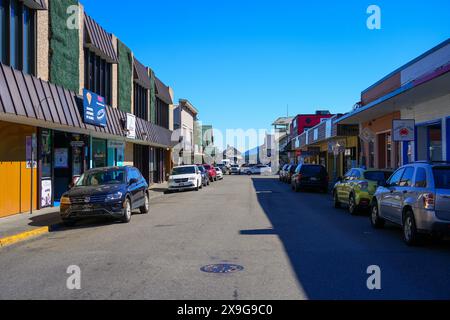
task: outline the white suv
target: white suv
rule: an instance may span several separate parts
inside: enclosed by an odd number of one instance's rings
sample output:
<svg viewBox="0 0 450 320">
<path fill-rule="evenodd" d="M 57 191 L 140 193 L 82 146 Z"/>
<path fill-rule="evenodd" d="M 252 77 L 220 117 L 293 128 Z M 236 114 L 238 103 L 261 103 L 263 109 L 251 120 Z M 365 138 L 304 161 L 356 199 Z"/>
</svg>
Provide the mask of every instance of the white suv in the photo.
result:
<svg viewBox="0 0 450 320">
<path fill-rule="evenodd" d="M 197 166 L 193 165 L 186 166 L 180 166 L 173 168 L 172 172 L 169 179 L 168 187 L 169 191 L 178 191 L 188 189 L 192 189 L 197 191 L 202 188 L 202 178 L 201 173 Z"/>
</svg>

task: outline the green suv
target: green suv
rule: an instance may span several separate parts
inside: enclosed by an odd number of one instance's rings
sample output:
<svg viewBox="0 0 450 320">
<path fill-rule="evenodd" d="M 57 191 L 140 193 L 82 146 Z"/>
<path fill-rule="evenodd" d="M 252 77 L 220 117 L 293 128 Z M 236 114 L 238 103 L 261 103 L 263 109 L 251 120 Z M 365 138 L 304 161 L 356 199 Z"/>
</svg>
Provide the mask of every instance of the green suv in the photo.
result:
<svg viewBox="0 0 450 320">
<path fill-rule="evenodd" d="M 342 204 L 347 205 L 349 212 L 353 215 L 357 214 L 360 209 L 369 209 L 373 197 L 378 187 L 384 185 L 394 171 L 390 170 L 367 170 L 359 168 L 353 168 L 343 178 L 339 178 L 333 189 L 334 207 L 336 208 L 340 208 Z"/>
</svg>

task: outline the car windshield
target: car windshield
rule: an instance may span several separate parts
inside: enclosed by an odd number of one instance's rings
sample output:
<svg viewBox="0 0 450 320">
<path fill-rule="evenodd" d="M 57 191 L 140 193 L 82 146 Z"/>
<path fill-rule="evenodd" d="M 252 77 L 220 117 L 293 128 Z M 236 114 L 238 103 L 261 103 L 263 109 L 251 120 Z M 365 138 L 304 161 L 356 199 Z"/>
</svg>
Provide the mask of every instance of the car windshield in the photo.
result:
<svg viewBox="0 0 450 320">
<path fill-rule="evenodd" d="M 84 173 L 78 181 L 76 186 L 97 186 L 102 185 L 121 184 L 125 183 L 125 169 L 110 169 L 112 170 L 93 171 Z"/>
<path fill-rule="evenodd" d="M 433 171 L 435 183 L 435 187 L 438 189 L 450 189 L 450 167 L 435 167 L 437 168 L 433 168 Z"/>
<path fill-rule="evenodd" d="M 204 167 L 206 170 L 210 170 L 211 168 L 211 166 L 209 165 L 204 165 Z"/>
<path fill-rule="evenodd" d="M 202 173 L 206 171 L 204 167 L 203 166 L 199 166 L 198 168 L 201 173 L 202 171 Z"/>
<path fill-rule="evenodd" d="M 194 174 L 195 172 L 195 167 L 193 166 L 189 166 L 191 167 L 175 167 L 172 171 L 172 175 L 179 175 L 190 174 Z"/>
<path fill-rule="evenodd" d="M 371 181 L 382 182 L 386 182 L 392 174 L 391 172 L 381 171 L 368 171 L 364 173 L 364 178 Z"/>
</svg>

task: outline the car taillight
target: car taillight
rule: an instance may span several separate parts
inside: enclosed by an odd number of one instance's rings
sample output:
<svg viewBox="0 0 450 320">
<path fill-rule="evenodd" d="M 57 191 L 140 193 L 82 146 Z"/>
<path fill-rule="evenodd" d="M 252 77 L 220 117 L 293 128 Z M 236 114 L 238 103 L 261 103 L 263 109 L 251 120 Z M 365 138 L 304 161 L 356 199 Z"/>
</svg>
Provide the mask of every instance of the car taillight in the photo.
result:
<svg viewBox="0 0 450 320">
<path fill-rule="evenodd" d="M 302 178 L 302 174 L 298 174 L 297 177 L 297 181 L 301 181 Z"/>
<path fill-rule="evenodd" d="M 424 206 L 425 209 L 430 210 L 434 210 L 435 206 L 435 197 L 433 193 L 428 193 L 423 196 Z"/>
</svg>

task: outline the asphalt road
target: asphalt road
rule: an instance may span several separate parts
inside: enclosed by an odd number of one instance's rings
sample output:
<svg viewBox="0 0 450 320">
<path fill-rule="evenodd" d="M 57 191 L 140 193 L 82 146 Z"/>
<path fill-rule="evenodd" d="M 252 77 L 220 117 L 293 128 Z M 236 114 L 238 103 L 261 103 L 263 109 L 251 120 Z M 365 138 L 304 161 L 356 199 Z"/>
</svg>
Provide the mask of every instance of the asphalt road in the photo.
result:
<svg viewBox="0 0 450 320">
<path fill-rule="evenodd" d="M 367 215 L 352 217 L 344 210 L 332 210 L 332 201 L 328 195 L 305 192 L 296 194 L 286 185 L 271 177 L 226 176 L 224 180 L 198 192 L 186 192 L 167 195 L 154 201 L 149 215 L 134 215 L 131 224 L 110 223 L 101 221 L 83 223 L 74 228 L 59 231 L 31 241 L 0 250 L 0 299 L 218 299 L 222 300 L 271 299 L 450 299 L 450 246 L 448 242 L 436 243 L 428 242 L 418 248 L 409 248 L 402 243 L 400 229 L 390 226 L 383 230 L 372 230 Z M 243 271 L 227 274 L 213 274 L 202 272 L 200 267 L 221 263 L 237 264 L 243 267 Z M 367 287 L 367 267 L 375 264 L 381 268 L 381 290 L 370 291 Z M 67 268 L 72 265 L 79 266 L 81 271 L 81 290 L 67 290 Z"/>
</svg>

